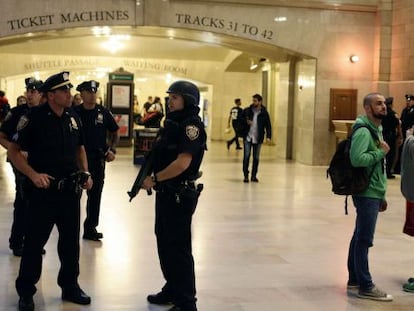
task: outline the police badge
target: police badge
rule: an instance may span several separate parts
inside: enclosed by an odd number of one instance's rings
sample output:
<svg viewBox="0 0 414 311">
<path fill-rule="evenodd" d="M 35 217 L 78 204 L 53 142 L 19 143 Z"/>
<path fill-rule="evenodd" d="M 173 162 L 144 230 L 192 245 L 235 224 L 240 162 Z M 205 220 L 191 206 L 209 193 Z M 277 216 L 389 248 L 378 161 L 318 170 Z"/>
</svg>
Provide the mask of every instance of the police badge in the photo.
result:
<svg viewBox="0 0 414 311">
<path fill-rule="evenodd" d="M 186 126 L 186 133 L 187 137 L 191 140 L 194 140 L 198 138 L 199 136 L 199 128 L 193 125 L 190 125 Z"/>
<path fill-rule="evenodd" d="M 103 115 L 102 113 L 98 113 L 95 124 L 103 124 L 103 118 L 104 120 Z"/>
</svg>

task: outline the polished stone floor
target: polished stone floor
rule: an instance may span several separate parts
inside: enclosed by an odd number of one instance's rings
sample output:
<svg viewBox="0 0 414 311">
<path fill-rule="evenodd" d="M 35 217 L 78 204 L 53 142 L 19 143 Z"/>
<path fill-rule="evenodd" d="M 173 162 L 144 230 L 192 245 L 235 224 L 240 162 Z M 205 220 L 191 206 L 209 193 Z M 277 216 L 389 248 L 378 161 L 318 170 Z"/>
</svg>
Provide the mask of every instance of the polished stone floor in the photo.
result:
<svg viewBox="0 0 414 311">
<path fill-rule="evenodd" d="M 356 298 L 354 293 L 347 293 L 345 285 L 347 280 L 346 260 L 349 240 L 353 231 L 354 211 L 351 202 L 350 215 L 345 216 L 343 198 L 330 193 L 330 183 L 326 178 L 326 167 L 311 167 L 275 158 L 275 146 L 264 146 L 259 171 L 259 183 L 243 184 L 241 169 L 242 151 L 227 150 L 224 143 L 215 142 L 210 144 L 203 166 L 202 182 L 205 186 L 193 221 L 193 239 L 196 268 L 199 311 L 310 311 L 333 310 L 337 311 L 380 310 L 414 310 L 414 294 L 403 292 L 401 286 L 409 276 L 414 276 L 414 240 L 402 233 L 405 214 L 405 202 L 399 191 L 399 178 L 390 181 L 388 194 L 389 208 L 378 220 L 375 244 L 370 253 L 371 271 L 378 286 L 394 296 L 394 302 L 375 302 Z M 80 284 L 93 300 L 91 306 L 81 306 L 61 301 L 56 279 L 59 265 L 56 250 L 56 231 L 54 230 L 46 246 L 47 253 L 44 257 L 42 277 L 35 298 L 36 310 L 145 311 L 161 311 L 167 308 L 147 304 L 145 296 L 160 289 L 164 282 L 159 268 L 153 231 L 154 211 L 154 197 L 141 193 L 129 204 L 127 193 L 139 168 L 132 164 L 132 151 L 125 147 L 118 154 L 117 160 L 107 166 L 107 175 L 103 198 L 100 229 L 105 235 L 101 243 L 81 240 L 81 267 Z M 13 286 L 19 266 L 19 258 L 13 256 L 8 248 L 8 243 L 14 193 L 14 180 L 9 164 L 5 163 L 5 151 L 0 150 L 0 311 L 16 310 L 17 295 Z"/>
</svg>

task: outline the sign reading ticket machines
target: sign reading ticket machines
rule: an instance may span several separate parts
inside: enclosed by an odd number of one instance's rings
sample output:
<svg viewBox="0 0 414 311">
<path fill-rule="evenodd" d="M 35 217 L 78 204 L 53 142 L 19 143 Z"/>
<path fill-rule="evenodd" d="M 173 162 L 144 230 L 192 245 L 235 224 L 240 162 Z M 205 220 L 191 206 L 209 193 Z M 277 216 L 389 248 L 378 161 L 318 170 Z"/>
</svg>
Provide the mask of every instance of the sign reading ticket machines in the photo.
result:
<svg viewBox="0 0 414 311">
<path fill-rule="evenodd" d="M 122 67 L 115 71 L 110 73 L 109 74 L 109 81 L 107 87 L 107 91 L 108 107 L 112 113 L 119 127 L 120 139 L 120 146 L 128 147 L 132 145 L 133 131 L 133 105 L 134 83 L 134 77 L 133 73 L 127 72 Z"/>
</svg>

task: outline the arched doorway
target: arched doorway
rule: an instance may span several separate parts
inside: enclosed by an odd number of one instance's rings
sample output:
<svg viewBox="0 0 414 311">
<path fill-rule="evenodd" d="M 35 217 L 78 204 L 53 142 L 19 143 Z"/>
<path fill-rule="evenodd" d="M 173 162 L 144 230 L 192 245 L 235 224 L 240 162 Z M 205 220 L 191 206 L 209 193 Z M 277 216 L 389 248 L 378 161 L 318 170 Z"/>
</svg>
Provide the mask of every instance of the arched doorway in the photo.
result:
<svg viewBox="0 0 414 311">
<path fill-rule="evenodd" d="M 25 36 L 1 39 L 4 69 L 1 73 L 0 88 L 6 88 L 11 98 L 17 97 L 22 91 L 22 81 L 29 75 L 37 75 L 40 79 L 62 70 L 70 70 L 72 83 L 76 84 L 85 80 L 94 79 L 100 81 L 102 86 L 106 85 L 108 72 L 120 67 L 135 74 L 136 94 L 142 104 L 149 95 L 163 97 L 166 88 L 171 80 L 180 78 L 194 81 L 206 91 L 206 99 L 210 104 L 207 111 L 210 137 L 215 140 L 223 140 L 228 111 L 235 97 L 242 97 L 246 106 L 250 104 L 251 94 L 262 93 L 271 116 L 274 127 L 273 142 L 278 145 L 275 156 L 291 159 L 296 159 L 294 142 L 301 134 L 302 121 L 295 123 L 294 118 L 299 115 L 293 112 L 297 103 L 296 85 L 301 73 L 296 66 L 301 60 L 309 58 L 284 49 L 250 40 L 223 35 L 207 33 L 199 31 L 156 27 L 116 27 L 86 27 L 35 33 L 30 34 L 30 40 Z M 105 99 L 105 86 L 101 90 L 101 97 Z"/>
</svg>

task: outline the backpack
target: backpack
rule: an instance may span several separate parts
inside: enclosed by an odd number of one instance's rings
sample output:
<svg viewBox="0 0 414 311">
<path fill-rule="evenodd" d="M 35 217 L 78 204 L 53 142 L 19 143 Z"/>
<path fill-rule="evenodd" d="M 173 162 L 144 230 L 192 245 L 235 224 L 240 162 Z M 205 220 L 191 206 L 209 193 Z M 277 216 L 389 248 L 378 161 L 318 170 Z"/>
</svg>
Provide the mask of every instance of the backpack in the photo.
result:
<svg viewBox="0 0 414 311">
<path fill-rule="evenodd" d="M 345 214 L 348 215 L 347 202 L 348 196 L 360 193 L 364 191 L 368 187 L 371 176 L 376 166 L 374 166 L 369 175 L 365 167 L 353 167 L 350 158 L 350 152 L 352 137 L 356 130 L 362 127 L 368 128 L 372 136 L 376 140 L 378 140 L 378 135 L 365 125 L 358 125 L 355 126 L 351 135 L 346 139 L 338 143 L 337 148 L 330 162 L 327 172 L 327 178 L 330 177 L 333 193 L 339 195 L 345 195 Z"/>
</svg>

